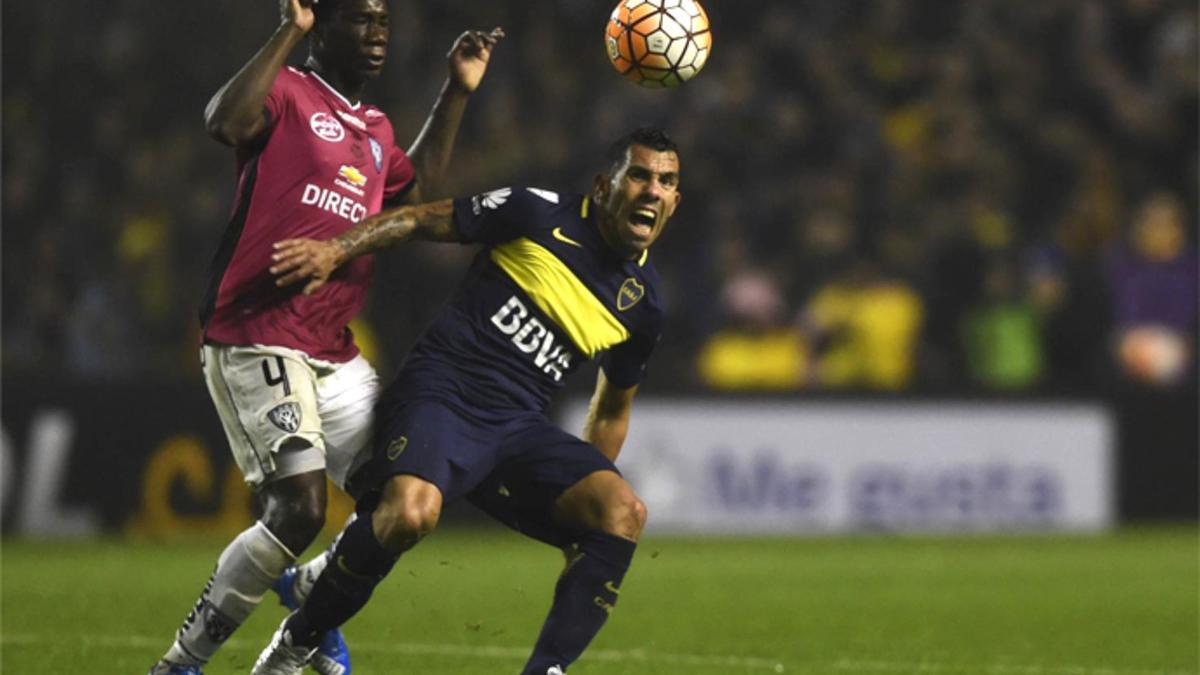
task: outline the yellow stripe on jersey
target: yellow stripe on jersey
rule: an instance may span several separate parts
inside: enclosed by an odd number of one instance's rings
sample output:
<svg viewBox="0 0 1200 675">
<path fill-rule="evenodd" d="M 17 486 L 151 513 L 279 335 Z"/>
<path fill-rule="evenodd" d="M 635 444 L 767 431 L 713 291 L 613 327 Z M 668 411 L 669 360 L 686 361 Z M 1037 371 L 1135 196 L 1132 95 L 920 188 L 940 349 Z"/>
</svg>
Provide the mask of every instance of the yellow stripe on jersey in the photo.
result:
<svg viewBox="0 0 1200 675">
<path fill-rule="evenodd" d="M 545 314 L 564 330 L 577 347 L 589 358 L 600 352 L 629 338 L 629 331 L 566 265 L 545 248 L 526 237 L 495 246 L 491 251 L 491 259 L 515 281 Z"/>
</svg>

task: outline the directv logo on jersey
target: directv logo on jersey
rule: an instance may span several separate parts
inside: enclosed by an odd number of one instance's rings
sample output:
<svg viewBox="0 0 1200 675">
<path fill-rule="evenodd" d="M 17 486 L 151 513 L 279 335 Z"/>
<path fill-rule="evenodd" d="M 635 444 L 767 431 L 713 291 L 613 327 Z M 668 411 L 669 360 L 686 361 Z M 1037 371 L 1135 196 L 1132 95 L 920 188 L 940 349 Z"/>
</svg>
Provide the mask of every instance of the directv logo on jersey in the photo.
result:
<svg viewBox="0 0 1200 675">
<path fill-rule="evenodd" d="M 569 370 L 572 354 L 562 343 L 555 344 L 555 336 L 538 318 L 529 316 L 529 311 L 517 297 L 513 296 L 491 318 L 492 323 L 504 334 L 510 336 L 512 342 L 523 353 L 534 355 L 535 366 L 552 377 L 556 382 L 562 380 L 565 371 Z"/>
<path fill-rule="evenodd" d="M 311 205 L 339 216 L 354 223 L 361 221 L 366 215 L 367 211 L 366 207 L 351 198 L 313 184 L 307 184 L 302 195 L 302 204 Z"/>
</svg>

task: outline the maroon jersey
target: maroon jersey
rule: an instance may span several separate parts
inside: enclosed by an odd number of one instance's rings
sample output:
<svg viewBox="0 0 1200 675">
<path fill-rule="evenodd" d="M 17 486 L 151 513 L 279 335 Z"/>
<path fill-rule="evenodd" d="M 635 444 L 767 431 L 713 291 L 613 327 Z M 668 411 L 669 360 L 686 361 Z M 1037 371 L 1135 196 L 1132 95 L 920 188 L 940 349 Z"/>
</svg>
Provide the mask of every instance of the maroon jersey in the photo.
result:
<svg viewBox="0 0 1200 675">
<path fill-rule="evenodd" d="M 279 72 L 265 103 L 269 128 L 251 147 L 239 148 L 237 192 L 231 219 L 212 263 L 208 287 L 200 314 L 205 340 L 232 345 L 259 344 L 292 348 L 324 361 L 347 362 L 358 353 L 347 324 L 362 308 L 374 263 L 372 256 L 358 257 L 340 268 L 311 296 L 302 295 L 303 282 L 278 289 L 270 272 L 272 245 L 282 239 L 304 237 L 324 240 L 337 236 L 367 216 L 380 211 L 383 201 L 404 194 L 415 182 L 414 167 L 404 151 L 395 145 L 393 129 L 385 114 L 373 106 L 351 103 L 312 71 L 286 67 Z"/>
</svg>

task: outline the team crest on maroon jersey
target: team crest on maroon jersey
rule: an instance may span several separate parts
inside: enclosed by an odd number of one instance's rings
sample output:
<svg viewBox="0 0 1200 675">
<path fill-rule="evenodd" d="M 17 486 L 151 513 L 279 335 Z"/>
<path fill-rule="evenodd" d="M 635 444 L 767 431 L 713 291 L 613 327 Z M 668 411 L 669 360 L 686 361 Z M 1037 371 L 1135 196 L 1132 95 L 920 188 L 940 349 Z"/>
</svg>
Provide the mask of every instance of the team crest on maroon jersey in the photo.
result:
<svg viewBox="0 0 1200 675">
<path fill-rule="evenodd" d="M 382 172 L 383 149 L 380 143 L 373 137 L 368 137 L 371 150 L 377 172 Z"/>
<path fill-rule="evenodd" d="M 310 117 L 310 126 L 313 132 L 321 139 L 330 142 L 339 142 L 344 139 L 345 135 L 344 127 L 337 119 L 324 112 L 317 112 Z"/>
<path fill-rule="evenodd" d="M 298 404 L 294 402 L 283 402 L 268 412 L 268 419 L 278 428 L 287 433 L 294 433 L 299 429 L 301 418 L 301 410 Z"/>
</svg>

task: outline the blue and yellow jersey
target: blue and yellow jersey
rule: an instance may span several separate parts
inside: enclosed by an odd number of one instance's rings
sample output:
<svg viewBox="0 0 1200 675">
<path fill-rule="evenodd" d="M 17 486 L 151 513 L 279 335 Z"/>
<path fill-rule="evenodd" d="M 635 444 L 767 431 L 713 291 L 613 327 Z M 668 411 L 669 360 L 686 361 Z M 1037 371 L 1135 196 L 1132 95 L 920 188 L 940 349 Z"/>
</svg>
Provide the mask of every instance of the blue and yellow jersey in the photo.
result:
<svg viewBox="0 0 1200 675">
<path fill-rule="evenodd" d="M 660 333 L 663 312 L 656 271 L 647 252 L 635 260 L 623 259 L 603 241 L 588 197 L 517 186 L 455 200 L 454 223 L 463 242 L 484 244 L 463 283 L 410 353 L 394 389 L 407 398 L 438 398 L 485 419 L 520 411 L 543 412 L 553 394 L 583 362 L 597 357 L 607 377 L 616 387 L 627 388 L 639 383 Z"/>
</svg>

